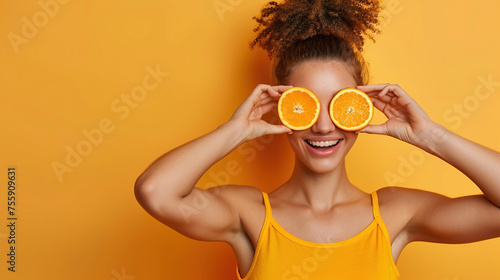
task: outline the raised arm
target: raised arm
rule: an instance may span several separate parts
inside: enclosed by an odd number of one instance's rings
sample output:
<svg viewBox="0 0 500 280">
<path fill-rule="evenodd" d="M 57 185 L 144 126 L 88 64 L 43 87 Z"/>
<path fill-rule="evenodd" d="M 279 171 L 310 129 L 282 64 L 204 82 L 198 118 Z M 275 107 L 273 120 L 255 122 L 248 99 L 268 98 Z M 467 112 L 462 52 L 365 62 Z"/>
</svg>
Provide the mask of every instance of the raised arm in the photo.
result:
<svg viewBox="0 0 500 280">
<path fill-rule="evenodd" d="M 386 123 L 379 125 L 371 125 L 359 132 L 388 135 L 412 144 L 442 159 L 459 170 L 471 179 L 485 195 L 461 197 L 452 199 L 438 194 L 421 191 L 411 190 L 399 191 L 402 199 L 408 202 L 410 209 L 411 216 L 406 227 L 410 240 L 426 241 L 448 243 L 461 243 L 477 241 L 500 236 L 500 153 L 468 140 L 448 130 L 444 127 L 432 121 L 417 103 L 398 85 L 383 84 L 358 87 L 371 97 L 375 107 L 384 113 L 389 118 Z"/>
<path fill-rule="evenodd" d="M 135 185 L 135 194 L 138 201 L 147 212 L 160 221 L 186 236 L 197 239 L 226 241 L 230 238 L 230 234 L 240 229 L 239 213 L 234 201 L 238 194 L 232 186 L 221 186 L 211 191 L 195 188 L 195 184 L 210 167 L 245 141 L 267 134 L 289 132 L 289 128 L 279 125 L 272 125 L 262 120 L 261 116 L 276 106 L 276 101 L 281 92 L 289 88 L 288 86 L 279 86 L 259 85 L 237 110 L 229 121 L 210 133 L 183 145 L 163 155 L 151 164 L 137 179 Z M 209 198 L 209 201 L 204 203 L 202 211 L 192 212 L 193 206 L 200 204 L 200 198 Z"/>
</svg>

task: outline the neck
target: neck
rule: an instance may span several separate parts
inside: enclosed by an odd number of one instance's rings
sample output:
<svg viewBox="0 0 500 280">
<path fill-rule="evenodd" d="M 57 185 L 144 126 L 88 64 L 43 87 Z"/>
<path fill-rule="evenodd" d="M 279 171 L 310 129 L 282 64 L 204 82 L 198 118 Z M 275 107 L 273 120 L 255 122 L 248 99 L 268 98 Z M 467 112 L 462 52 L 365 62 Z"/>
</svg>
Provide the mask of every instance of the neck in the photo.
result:
<svg viewBox="0 0 500 280">
<path fill-rule="evenodd" d="M 330 208 L 337 204 L 359 197 L 363 192 L 354 186 L 348 179 L 344 161 L 341 162 L 338 167 L 331 171 L 326 173 L 317 173 L 304 166 L 297 159 L 292 175 L 285 185 L 289 199 L 297 203 L 306 204 L 314 208 Z"/>
</svg>

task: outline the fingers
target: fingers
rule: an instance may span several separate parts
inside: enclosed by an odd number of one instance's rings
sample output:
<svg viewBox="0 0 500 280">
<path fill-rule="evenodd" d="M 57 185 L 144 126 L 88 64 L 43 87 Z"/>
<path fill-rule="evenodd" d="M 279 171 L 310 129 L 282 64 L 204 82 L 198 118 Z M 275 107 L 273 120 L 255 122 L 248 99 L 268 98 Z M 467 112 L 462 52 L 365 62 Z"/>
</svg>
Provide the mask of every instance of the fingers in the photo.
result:
<svg viewBox="0 0 500 280">
<path fill-rule="evenodd" d="M 372 102 L 375 108 L 376 108 L 383 113 L 388 117 L 395 115 L 395 114 L 400 107 L 396 102 L 394 98 L 392 98 L 388 100 L 384 100 L 384 98 L 371 98 Z"/>
<path fill-rule="evenodd" d="M 270 96 L 275 98 L 280 96 L 283 92 L 292 87 L 293 86 L 279 85 L 275 86 L 271 86 L 266 84 L 259 84 L 254 90 L 250 96 L 255 97 L 259 96 L 264 93 L 268 94 Z"/>
<path fill-rule="evenodd" d="M 262 115 L 264 115 L 269 112 L 273 110 L 273 109 L 277 107 L 277 101 L 273 101 L 266 104 L 261 104 L 261 109 Z"/>
<path fill-rule="evenodd" d="M 378 97 L 382 97 L 387 96 L 392 98 L 393 97 L 407 97 L 408 95 L 402 88 L 397 85 L 387 85 L 386 87 L 382 89 L 382 90 L 378 95 Z"/>
<path fill-rule="evenodd" d="M 271 90 L 272 89 L 279 92 L 280 93 L 282 93 L 287 90 L 293 87 L 292 85 L 279 85 L 275 86 L 271 86 Z"/>
<path fill-rule="evenodd" d="M 277 99 L 270 96 L 266 96 L 268 97 L 262 97 L 259 104 L 262 105 L 266 104 L 270 102 L 277 102 Z"/>
<path fill-rule="evenodd" d="M 409 95 L 398 85 L 396 84 L 375 84 L 371 85 L 357 86 L 356 88 L 366 93 L 367 95 L 371 96 L 375 96 L 382 97 L 387 95 L 390 97 L 398 96 L 399 97 L 405 96 Z"/>
<path fill-rule="evenodd" d="M 274 100 L 277 100 L 282 95 L 280 94 L 293 86 L 285 86 L 281 85 L 277 86 L 272 86 L 265 84 L 258 84 L 255 88 L 250 95 L 240 106 L 237 110 L 237 114 L 250 114 L 251 111 L 263 104 L 266 104 Z"/>
<path fill-rule="evenodd" d="M 272 125 L 270 128 L 269 134 L 278 134 L 289 133 L 293 131 L 287 127 L 283 125 Z"/>
<path fill-rule="evenodd" d="M 386 125 L 382 124 L 378 124 L 380 125 L 369 125 L 364 128 L 360 130 L 356 131 L 356 134 L 361 133 L 375 134 L 388 135 L 387 129 Z"/>
<path fill-rule="evenodd" d="M 281 124 L 270 124 L 263 120 L 256 120 L 252 122 L 252 126 L 250 139 L 261 137 L 266 135 L 275 134 L 292 133 L 292 130 L 285 126 Z"/>
<path fill-rule="evenodd" d="M 385 108 L 390 108 L 397 109 L 408 106 L 415 106 L 416 102 L 397 84 L 376 84 L 374 85 L 358 86 L 357 88 L 365 92 L 371 98 L 372 102 L 379 100 L 385 103 Z M 380 110 L 381 104 L 376 107 Z"/>
<path fill-rule="evenodd" d="M 362 85 L 355 87 L 358 89 L 365 92 L 366 93 L 376 91 L 380 91 L 389 84 L 371 84 L 369 85 Z"/>
<path fill-rule="evenodd" d="M 377 100 L 381 101 L 385 103 L 390 103 L 393 98 L 394 97 L 392 97 L 387 94 L 383 96 L 374 95 L 376 96 L 369 96 L 373 103 L 376 99 Z"/>
<path fill-rule="evenodd" d="M 271 111 L 275 107 L 277 106 L 278 101 L 277 101 L 283 92 L 292 87 L 293 86 L 285 86 L 281 85 L 277 86 L 271 86 L 263 84 L 259 84 L 255 89 L 251 95 L 253 96 L 253 103 L 254 108 L 260 107 L 262 114 L 265 114 Z"/>
<path fill-rule="evenodd" d="M 388 103 L 384 101 L 376 98 L 371 98 L 371 100 L 375 108 L 377 108 L 379 111 L 384 112 L 385 107 L 386 109 L 387 104 Z"/>
<path fill-rule="evenodd" d="M 357 86 L 356 88 L 366 93 L 368 96 L 373 97 L 378 95 L 388 84 L 374 84 L 372 85 L 367 85 Z"/>
</svg>

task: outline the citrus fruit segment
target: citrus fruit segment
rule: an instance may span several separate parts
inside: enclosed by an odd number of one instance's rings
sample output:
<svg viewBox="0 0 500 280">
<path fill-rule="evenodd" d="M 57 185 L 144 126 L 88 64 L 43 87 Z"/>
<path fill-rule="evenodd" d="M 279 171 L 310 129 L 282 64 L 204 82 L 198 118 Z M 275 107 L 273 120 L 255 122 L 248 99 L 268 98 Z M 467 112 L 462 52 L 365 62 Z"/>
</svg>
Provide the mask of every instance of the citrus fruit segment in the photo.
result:
<svg viewBox="0 0 500 280">
<path fill-rule="evenodd" d="M 285 91 L 281 96 L 278 102 L 278 112 L 281 120 L 284 125 L 293 130 L 304 130 L 310 127 L 315 123 L 319 116 L 320 110 L 320 103 L 317 97 L 310 91 L 304 88 L 298 87 L 294 87 Z"/>
<path fill-rule="evenodd" d="M 331 101 L 329 109 L 329 113 L 332 120 L 335 125 L 342 130 L 351 131 L 359 130 L 367 126 L 372 119 L 374 110 L 372 101 L 370 99 L 364 92 L 353 88 L 348 88 L 340 91 L 335 95 Z"/>
</svg>

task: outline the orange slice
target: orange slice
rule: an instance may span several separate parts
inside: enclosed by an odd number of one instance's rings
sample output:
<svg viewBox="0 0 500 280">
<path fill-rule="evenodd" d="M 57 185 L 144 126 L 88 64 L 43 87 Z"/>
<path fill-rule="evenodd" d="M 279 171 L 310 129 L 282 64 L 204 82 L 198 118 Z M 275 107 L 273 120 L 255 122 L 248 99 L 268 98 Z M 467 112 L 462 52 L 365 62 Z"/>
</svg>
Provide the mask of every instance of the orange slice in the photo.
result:
<svg viewBox="0 0 500 280">
<path fill-rule="evenodd" d="M 285 91 L 281 96 L 278 102 L 278 112 L 281 120 L 284 125 L 293 130 L 304 130 L 310 127 L 315 123 L 319 116 L 320 110 L 320 103 L 317 97 L 310 91 L 304 88 L 298 87 L 294 87 Z"/>
<path fill-rule="evenodd" d="M 351 131 L 359 130 L 367 126 L 372 119 L 374 110 L 372 101 L 370 99 L 364 92 L 353 88 L 348 88 L 340 91 L 335 95 L 330 104 L 329 110 L 330 116 L 334 124 L 342 130 Z"/>
</svg>

